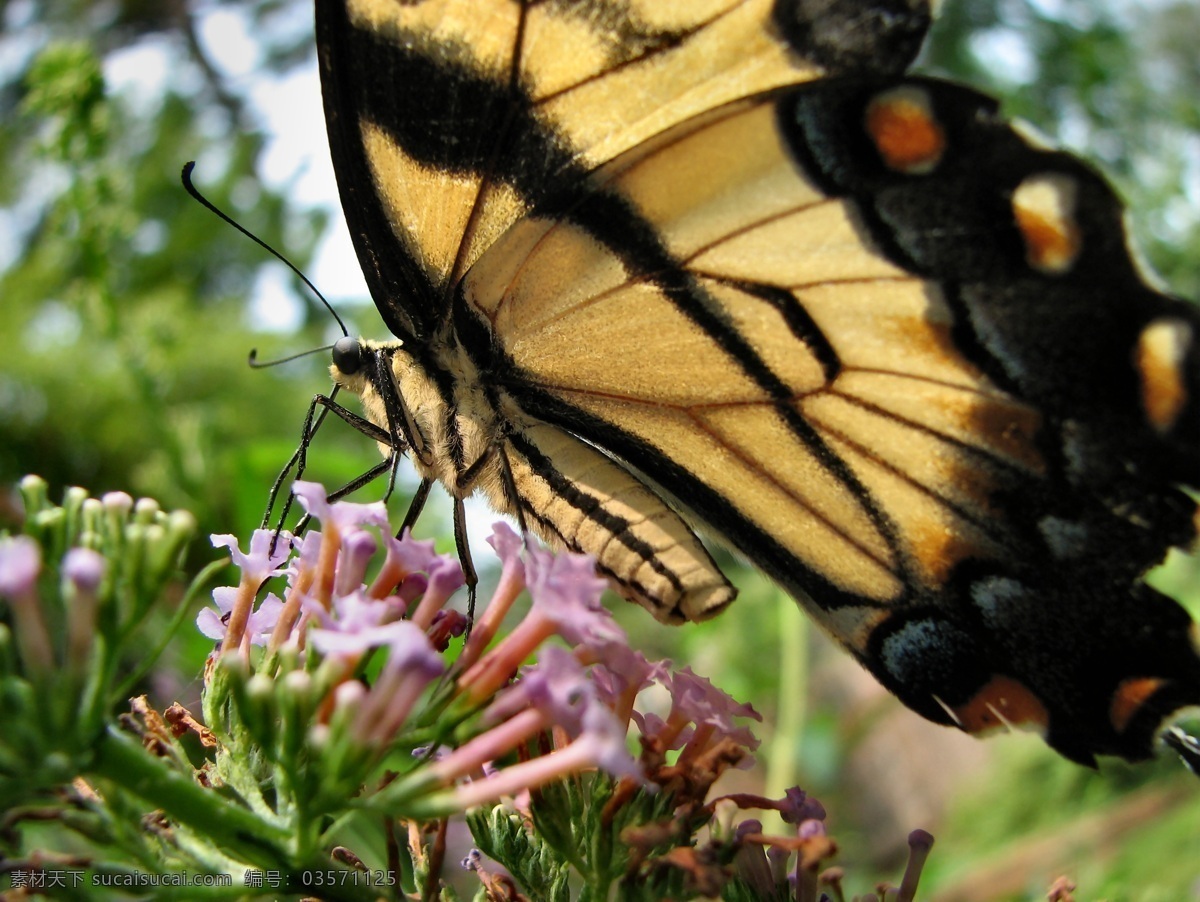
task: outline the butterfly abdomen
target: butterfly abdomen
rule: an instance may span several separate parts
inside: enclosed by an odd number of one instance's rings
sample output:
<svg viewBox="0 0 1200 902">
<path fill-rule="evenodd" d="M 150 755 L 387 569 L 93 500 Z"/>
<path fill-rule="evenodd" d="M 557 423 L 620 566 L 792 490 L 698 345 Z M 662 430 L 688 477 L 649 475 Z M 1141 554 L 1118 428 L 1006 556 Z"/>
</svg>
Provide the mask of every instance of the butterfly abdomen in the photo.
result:
<svg viewBox="0 0 1200 902">
<path fill-rule="evenodd" d="M 721 611 L 737 594 L 689 528 L 666 503 L 621 466 L 575 436 L 529 417 L 501 388 L 484 380 L 469 355 L 457 360 L 453 342 L 442 347 L 431 361 L 418 362 L 398 343 L 361 342 L 363 354 L 384 356 L 392 373 L 392 386 L 374 384 L 360 373 L 348 375 L 333 367 L 334 382 L 360 395 L 368 420 L 390 432 L 389 420 L 404 420 L 395 411 L 405 407 L 410 419 L 398 430 L 407 433 L 414 467 L 422 477 L 439 481 L 457 499 L 480 492 L 495 510 L 521 521 L 549 543 L 596 556 L 600 571 L 610 576 L 624 596 L 647 607 L 656 617 L 669 622 L 703 619 Z M 389 445 L 380 444 L 385 457 L 393 451 Z M 385 396 L 394 385 L 394 398 Z"/>
</svg>

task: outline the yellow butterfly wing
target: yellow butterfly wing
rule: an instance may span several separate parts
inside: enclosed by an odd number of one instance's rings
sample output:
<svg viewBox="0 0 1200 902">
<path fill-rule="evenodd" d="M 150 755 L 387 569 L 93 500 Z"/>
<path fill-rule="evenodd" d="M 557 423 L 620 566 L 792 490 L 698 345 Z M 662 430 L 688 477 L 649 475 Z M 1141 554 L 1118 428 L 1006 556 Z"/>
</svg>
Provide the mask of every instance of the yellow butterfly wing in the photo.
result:
<svg viewBox="0 0 1200 902">
<path fill-rule="evenodd" d="M 388 287 L 381 311 L 395 334 L 427 334 L 440 314 L 397 301 L 398 297 L 447 291 L 488 246 L 550 189 L 580 182 L 591 170 L 679 122 L 729 100 L 823 75 L 821 60 L 795 53 L 784 32 L 803 30 L 831 62 L 899 71 L 914 57 L 930 17 L 925 3 L 900 2 L 884 21 L 874 21 L 866 10 L 849 10 L 843 31 L 853 31 L 859 44 L 836 39 L 790 10 L 791 4 L 757 0 L 643 0 L 573 3 L 449 0 L 398 3 L 393 0 L 317 0 L 317 36 L 331 145 L 343 177 L 344 207 L 368 278 Z M 363 193 L 370 185 L 387 186 L 382 205 Z"/>
<path fill-rule="evenodd" d="M 378 424 L 407 404 L 429 458 L 418 467 L 459 496 L 478 489 L 546 535 L 593 554 L 622 591 L 666 620 L 710 616 L 734 595 L 686 522 L 720 535 L 786 588 L 883 683 L 923 716 L 977 733 L 1004 722 L 1036 726 L 1063 755 L 1087 762 L 1095 753 L 1146 756 L 1165 717 L 1200 698 L 1200 664 L 1186 613 L 1140 580 L 1170 547 L 1192 541 L 1194 505 L 1177 486 L 1200 483 L 1196 312 L 1148 287 L 1127 252 L 1119 205 L 1103 181 L 1075 158 L 1036 146 L 999 118 L 990 99 L 944 82 L 900 77 L 927 16 L 919 4 L 858 4 L 852 12 L 872 27 L 850 28 L 845 6 L 805 19 L 813 4 L 421 3 L 322 3 L 318 7 L 328 119 L 346 210 L 378 308 L 402 345 L 383 349 L 395 379 L 346 378 Z"/>
</svg>

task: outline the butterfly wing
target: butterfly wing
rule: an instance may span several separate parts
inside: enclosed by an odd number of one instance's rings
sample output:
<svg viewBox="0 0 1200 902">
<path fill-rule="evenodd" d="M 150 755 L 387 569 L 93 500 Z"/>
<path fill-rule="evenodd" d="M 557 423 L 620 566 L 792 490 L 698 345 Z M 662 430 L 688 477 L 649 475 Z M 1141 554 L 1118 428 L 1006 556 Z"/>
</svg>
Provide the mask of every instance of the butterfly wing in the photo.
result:
<svg viewBox="0 0 1200 902">
<path fill-rule="evenodd" d="M 666 618 L 706 616 L 733 597 L 675 509 L 718 533 L 784 586 L 889 688 L 925 717 L 977 733 L 1004 722 L 1037 726 L 1063 755 L 1085 762 L 1098 753 L 1145 757 L 1164 716 L 1200 700 L 1200 665 L 1184 610 L 1140 581 L 1145 570 L 1194 535 L 1194 504 L 1176 486 L 1198 484 L 1196 314 L 1148 286 L 1127 253 L 1119 206 L 1102 180 L 1074 158 L 1037 147 L 997 117 L 993 101 L 947 83 L 899 78 L 921 26 L 920 10 L 871 5 L 893 28 L 854 29 L 835 16 L 804 19 L 807 3 L 531 4 L 392 4 L 318 4 L 331 140 L 357 249 L 385 321 L 434 370 L 445 346 L 462 346 L 484 380 L 516 491 L 492 486 L 497 506 L 520 509 L 545 532 L 594 554 L 628 593 Z"/>
<path fill-rule="evenodd" d="M 897 0 L 868 11 L 856 3 L 805 13 L 808 4 L 754 0 L 628 0 L 624 2 L 522 3 L 511 0 L 348 0 L 317 0 L 317 36 L 328 130 L 347 219 L 364 272 L 387 324 L 396 336 L 428 339 L 447 313 L 451 287 L 488 246 L 533 206 L 554 204 L 553 195 L 583 183 L 591 170 L 679 122 L 715 105 L 777 86 L 813 79 L 836 67 L 900 71 L 915 57 L 929 19 L 927 3 Z M 798 55 L 783 33 L 808 41 L 810 52 Z"/>
<path fill-rule="evenodd" d="M 1072 157 L 1033 146 L 999 118 L 989 99 L 944 82 L 841 78 L 762 95 L 692 119 L 597 171 L 590 194 L 567 217 L 530 217 L 511 229 L 467 274 L 466 291 L 515 365 L 508 388 L 529 414 L 585 436 L 635 468 L 776 579 L 905 702 L 929 718 L 979 731 L 1006 721 L 1037 726 L 1069 757 L 1147 749 L 1162 716 L 1197 697 L 1200 672 L 1186 614 L 1139 579 L 1171 546 L 1192 540 L 1194 503 L 1175 486 L 1196 481 L 1194 310 L 1147 287 L 1125 251 L 1118 204 L 1100 178 Z"/>
</svg>

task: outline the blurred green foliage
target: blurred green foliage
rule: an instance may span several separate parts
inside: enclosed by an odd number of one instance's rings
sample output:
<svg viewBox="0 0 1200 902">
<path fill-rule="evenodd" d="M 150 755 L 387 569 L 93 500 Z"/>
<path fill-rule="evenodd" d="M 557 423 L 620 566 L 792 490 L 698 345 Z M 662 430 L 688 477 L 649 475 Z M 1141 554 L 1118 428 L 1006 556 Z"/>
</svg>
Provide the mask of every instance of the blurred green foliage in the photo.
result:
<svg viewBox="0 0 1200 902">
<path fill-rule="evenodd" d="M 269 141 L 266 118 L 250 98 L 253 87 L 316 65 L 310 32 L 293 24 L 308 15 L 305 0 L 114 2 L 0 2 L 0 290 L 5 316 L 0 335 L 0 483 L 35 471 L 50 481 L 52 498 L 67 484 L 144 494 L 197 513 L 201 532 L 244 533 L 259 520 L 270 483 L 295 446 L 305 408 L 314 393 L 328 389 L 324 355 L 274 370 L 250 371 L 243 362 L 250 347 L 274 357 L 327 343 L 331 319 L 297 287 L 301 320 L 292 334 L 269 333 L 249 315 L 251 292 L 273 259 L 191 201 L 178 184 L 181 164 L 199 158 L 196 181 L 211 199 L 304 269 L 332 222 L 326 210 L 310 208 L 263 176 Z M 919 67 L 1005 97 L 1006 109 L 1105 168 L 1131 206 L 1134 231 L 1154 266 L 1180 295 L 1200 297 L 1200 64 L 1193 43 L 1200 30 L 1200 7 L 1193 2 L 947 0 Z M 1197 789 L 1171 760 L 1139 770 L 1107 765 L 1098 776 L 1061 761 L 1038 743 L 993 741 L 992 763 L 972 779 L 970 798 L 957 791 L 946 823 L 918 823 L 939 837 L 929 868 L 934 899 L 1042 898 L 1058 865 L 1029 864 L 1028 838 L 1066 835 L 1108 811 L 1126 812 L 1120 828 L 1068 850 L 1082 899 L 1193 899 L 1199 874 Z M 796 636 L 778 607 L 793 604 L 751 573 L 735 611 L 699 628 L 667 630 L 631 608 L 621 616 L 652 653 L 690 662 L 737 696 L 752 699 L 770 722 L 807 704 L 804 686 L 778 683 L 782 660 L 794 659 Z M 817 691 L 801 739 L 766 747 L 788 757 L 783 768 L 831 807 L 831 827 L 850 862 L 872 854 L 881 870 L 898 850 L 877 838 L 888 825 L 854 813 L 879 785 L 859 785 L 843 765 L 858 743 L 886 720 L 875 707 L 848 728 L 843 707 Z M 246 20 L 258 46 L 258 66 L 250 76 L 223 74 L 197 28 L 203 17 L 232 11 Z M 113 60 L 151 43 L 169 48 L 172 75 L 149 101 L 106 91 L 104 71 Z M 347 429 L 328 428 L 313 455 L 313 475 L 333 486 L 375 462 L 375 449 Z M 1194 603 L 1198 572 L 1183 559 L 1165 578 Z M 1168 800 L 1140 820 L 1128 821 L 1128 806 L 1167 786 Z M 383 335 L 371 307 L 357 308 L 365 335 Z"/>
<path fill-rule="evenodd" d="M 19 10 L 27 19 L 3 38 L 29 62 L 0 89 L 3 108 L 4 198 L 14 257 L 0 277 L 7 323 L 0 340 L 0 479 L 7 483 L 34 469 L 56 487 L 82 483 L 96 492 L 119 488 L 196 511 L 204 531 L 244 531 L 260 517 L 266 489 L 294 447 L 305 407 L 314 392 L 325 388 L 322 355 L 300 366 L 251 373 L 244 362 L 255 346 L 300 350 L 322 345 L 329 315 L 321 313 L 284 340 L 257 332 L 248 315 L 248 298 L 261 270 L 275 261 L 193 202 L 180 187 L 179 168 L 190 158 L 204 161 L 195 178 L 212 200 L 304 267 L 327 226 L 327 212 L 302 208 L 255 179 L 268 141 L 245 102 L 220 80 L 189 27 L 155 18 L 154 5 L 124 7 L 98 40 L 94 6 L 51 3 Z M 104 61 L 152 39 L 179 53 L 177 77 L 148 105 L 104 92 Z M 309 37 L 295 46 L 270 45 L 264 24 L 263 78 L 296 64 L 312 65 Z M 279 3 L 245 4 L 247 14 L 263 21 Z M 361 459 L 341 469 L 357 473 Z"/>
</svg>

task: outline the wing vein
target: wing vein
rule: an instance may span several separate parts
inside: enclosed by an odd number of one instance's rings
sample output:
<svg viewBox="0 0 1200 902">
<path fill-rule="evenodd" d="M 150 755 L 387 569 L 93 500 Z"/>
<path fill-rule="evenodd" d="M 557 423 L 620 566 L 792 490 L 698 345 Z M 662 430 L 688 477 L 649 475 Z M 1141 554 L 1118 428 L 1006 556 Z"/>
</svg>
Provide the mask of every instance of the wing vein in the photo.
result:
<svg viewBox="0 0 1200 902">
<path fill-rule="evenodd" d="M 836 428 L 823 424 L 820 428 L 826 433 L 858 451 L 862 456 L 927 496 L 932 498 L 964 520 L 978 527 L 986 534 L 998 541 L 1002 541 L 1005 533 L 992 528 L 992 520 L 975 516 L 962 506 L 937 490 L 920 481 L 896 465 L 879 456 L 868 446 L 858 442 Z M 963 445 L 965 451 L 982 453 L 978 449 Z M 946 438 L 950 443 L 959 444 L 952 439 Z M 919 424 L 909 424 L 919 429 Z"/>
<path fill-rule="evenodd" d="M 747 222 L 735 229 L 723 233 L 715 239 L 693 250 L 681 260 L 681 265 L 690 268 L 690 263 L 698 257 L 734 239 L 750 233 L 756 229 L 799 213 L 811 211 L 840 202 L 840 197 L 823 197 L 809 203 L 797 204 Z"/>
<path fill-rule="evenodd" d="M 689 417 L 702 432 L 706 433 L 719 445 L 727 450 L 750 470 L 761 477 L 800 507 L 810 512 L 813 518 L 822 523 L 848 545 L 856 549 L 868 558 L 877 562 L 883 569 L 896 573 L 894 562 L 889 561 L 861 542 L 850 532 L 815 508 L 811 503 L 760 466 L 758 462 L 727 442 L 691 412 L 687 411 Z M 821 459 L 821 454 L 813 453 L 831 478 L 844 485 L 857 502 L 869 513 L 871 507 L 864 498 L 859 498 L 859 491 L 870 500 L 870 494 L 863 485 L 854 486 L 849 484 Z M 809 444 L 789 427 L 796 441 L 807 448 Z M 890 537 L 884 534 L 885 542 L 890 546 Z M 786 418 L 782 418 L 786 426 Z"/>
<path fill-rule="evenodd" d="M 617 72 L 630 66 L 642 63 L 677 47 L 721 19 L 731 14 L 740 7 L 745 5 L 751 0 L 738 0 L 727 8 L 717 13 L 707 20 L 679 33 L 676 41 L 664 43 L 652 47 L 642 54 L 629 58 L 580 80 L 534 100 L 534 107 L 540 107 L 559 99 L 584 86 L 604 79 Z"/>
<path fill-rule="evenodd" d="M 522 55 L 522 48 L 528 16 L 528 0 L 521 0 L 521 9 L 513 39 L 513 46 L 509 71 L 507 106 L 503 122 L 493 143 L 490 158 L 480 174 L 479 183 L 471 203 L 471 207 L 456 249 L 454 262 L 446 280 L 443 298 L 443 309 L 449 311 L 453 294 L 458 284 L 465 274 L 465 262 L 475 233 L 486 214 L 485 200 L 493 183 L 501 150 L 505 145 L 505 138 L 511 130 L 516 116 L 517 100 L 520 89 L 520 70 Z"/>
</svg>

